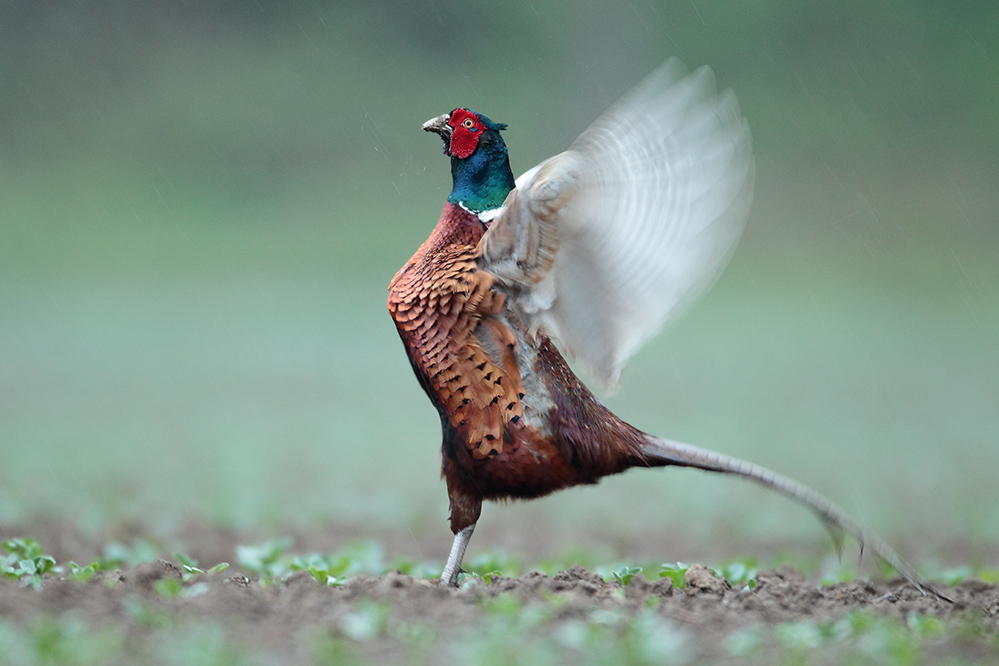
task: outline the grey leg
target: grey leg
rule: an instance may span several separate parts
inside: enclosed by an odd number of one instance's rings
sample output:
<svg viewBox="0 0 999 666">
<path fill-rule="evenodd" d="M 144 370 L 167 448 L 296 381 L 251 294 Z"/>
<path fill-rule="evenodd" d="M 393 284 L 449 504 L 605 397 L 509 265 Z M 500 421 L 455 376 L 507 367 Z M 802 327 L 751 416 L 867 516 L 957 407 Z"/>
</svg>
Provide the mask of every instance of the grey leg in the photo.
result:
<svg viewBox="0 0 999 666">
<path fill-rule="evenodd" d="M 460 566 L 467 546 L 475 527 L 475 522 L 456 534 L 453 543 L 447 563 L 441 576 L 439 584 L 443 587 L 457 587 L 457 578 L 460 571 Z"/>
</svg>

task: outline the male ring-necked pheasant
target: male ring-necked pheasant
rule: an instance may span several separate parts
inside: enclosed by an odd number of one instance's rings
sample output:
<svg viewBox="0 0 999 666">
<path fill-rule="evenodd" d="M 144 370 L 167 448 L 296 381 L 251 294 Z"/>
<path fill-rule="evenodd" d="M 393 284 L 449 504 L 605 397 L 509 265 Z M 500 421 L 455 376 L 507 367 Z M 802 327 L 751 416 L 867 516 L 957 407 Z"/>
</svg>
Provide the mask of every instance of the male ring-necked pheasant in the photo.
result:
<svg viewBox="0 0 999 666">
<path fill-rule="evenodd" d="M 422 129 L 440 134 L 451 163 L 453 188 L 433 233 L 390 282 L 388 305 L 418 380 L 439 412 L 443 429 L 442 476 L 446 479 L 454 543 L 440 582 L 453 587 L 484 500 L 539 497 L 573 485 L 590 484 L 631 467 L 684 466 L 745 476 L 806 505 L 837 531 L 850 532 L 924 592 L 930 589 L 894 550 L 827 499 L 798 482 L 757 465 L 697 447 L 645 434 L 615 416 L 577 379 L 552 340 L 571 354 L 605 386 L 613 387 L 627 358 L 712 281 L 738 241 L 751 201 L 754 170 L 749 130 L 732 92 L 717 93 L 712 74 L 705 66 L 688 76 L 680 63 L 672 59 L 629 93 L 588 128 L 569 149 L 514 179 L 499 123 L 462 107 L 428 121 Z"/>
</svg>

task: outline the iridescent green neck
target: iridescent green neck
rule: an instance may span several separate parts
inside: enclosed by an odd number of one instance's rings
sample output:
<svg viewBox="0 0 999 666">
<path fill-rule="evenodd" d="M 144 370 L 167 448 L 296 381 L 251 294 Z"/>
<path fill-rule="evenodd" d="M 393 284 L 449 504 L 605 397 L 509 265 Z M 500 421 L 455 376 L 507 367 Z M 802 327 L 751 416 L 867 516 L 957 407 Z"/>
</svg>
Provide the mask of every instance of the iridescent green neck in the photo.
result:
<svg viewBox="0 0 999 666">
<path fill-rule="evenodd" d="M 475 152 L 466 159 L 451 157 L 451 169 L 453 181 L 453 188 L 447 200 L 476 213 L 500 207 L 508 194 L 516 185 L 510 166 L 506 147 L 498 131 L 491 130 L 484 133 Z"/>
</svg>

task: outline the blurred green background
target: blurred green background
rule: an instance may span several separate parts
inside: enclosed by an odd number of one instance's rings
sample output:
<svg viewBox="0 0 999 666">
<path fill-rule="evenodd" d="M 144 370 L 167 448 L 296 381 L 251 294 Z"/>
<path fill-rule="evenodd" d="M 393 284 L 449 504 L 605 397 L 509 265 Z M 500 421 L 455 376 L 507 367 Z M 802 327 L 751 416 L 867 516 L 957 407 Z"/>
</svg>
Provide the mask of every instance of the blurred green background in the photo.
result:
<svg viewBox="0 0 999 666">
<path fill-rule="evenodd" d="M 826 493 L 885 535 L 943 559 L 953 543 L 971 544 L 976 557 L 996 560 L 999 521 L 999 4 L 984 1 L 536 2 L 197 2 L 141 0 L 87 3 L 7 0 L 0 16 L 0 525 L 61 517 L 95 528 L 108 522 L 138 519 L 165 529 L 192 520 L 238 528 L 311 528 L 440 535 L 440 558 L 449 544 L 437 417 L 414 379 L 384 305 L 386 283 L 432 229 L 451 184 L 439 140 L 420 131 L 421 122 L 460 104 L 504 123 L 516 174 L 563 149 L 610 103 L 669 56 L 713 68 L 721 86 L 734 88 L 754 132 L 758 187 L 749 226 L 730 266 L 704 301 L 634 358 L 609 406 L 642 429 L 740 456 L 780 470 Z M 638 471 L 531 503 L 486 508 L 474 547 L 531 536 L 540 551 L 581 534 L 624 544 L 692 540 L 732 544 L 793 539 L 828 544 L 810 514 L 747 483 L 685 470 Z"/>
</svg>

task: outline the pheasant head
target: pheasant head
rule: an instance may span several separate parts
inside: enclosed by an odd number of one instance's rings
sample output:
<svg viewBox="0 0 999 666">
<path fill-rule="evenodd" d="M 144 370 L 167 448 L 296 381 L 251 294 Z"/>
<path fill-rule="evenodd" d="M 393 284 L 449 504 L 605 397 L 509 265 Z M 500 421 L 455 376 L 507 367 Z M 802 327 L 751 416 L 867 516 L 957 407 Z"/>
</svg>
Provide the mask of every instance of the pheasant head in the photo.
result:
<svg viewBox="0 0 999 666">
<path fill-rule="evenodd" d="M 453 186 L 449 201 L 477 214 L 486 213 L 501 207 L 507 195 L 516 185 L 510 166 L 507 148 L 500 134 L 506 125 L 492 121 L 484 115 L 462 108 L 457 109 L 432 119 L 423 124 L 423 130 L 440 134 L 444 143 L 444 153 L 450 157 Z"/>
</svg>

